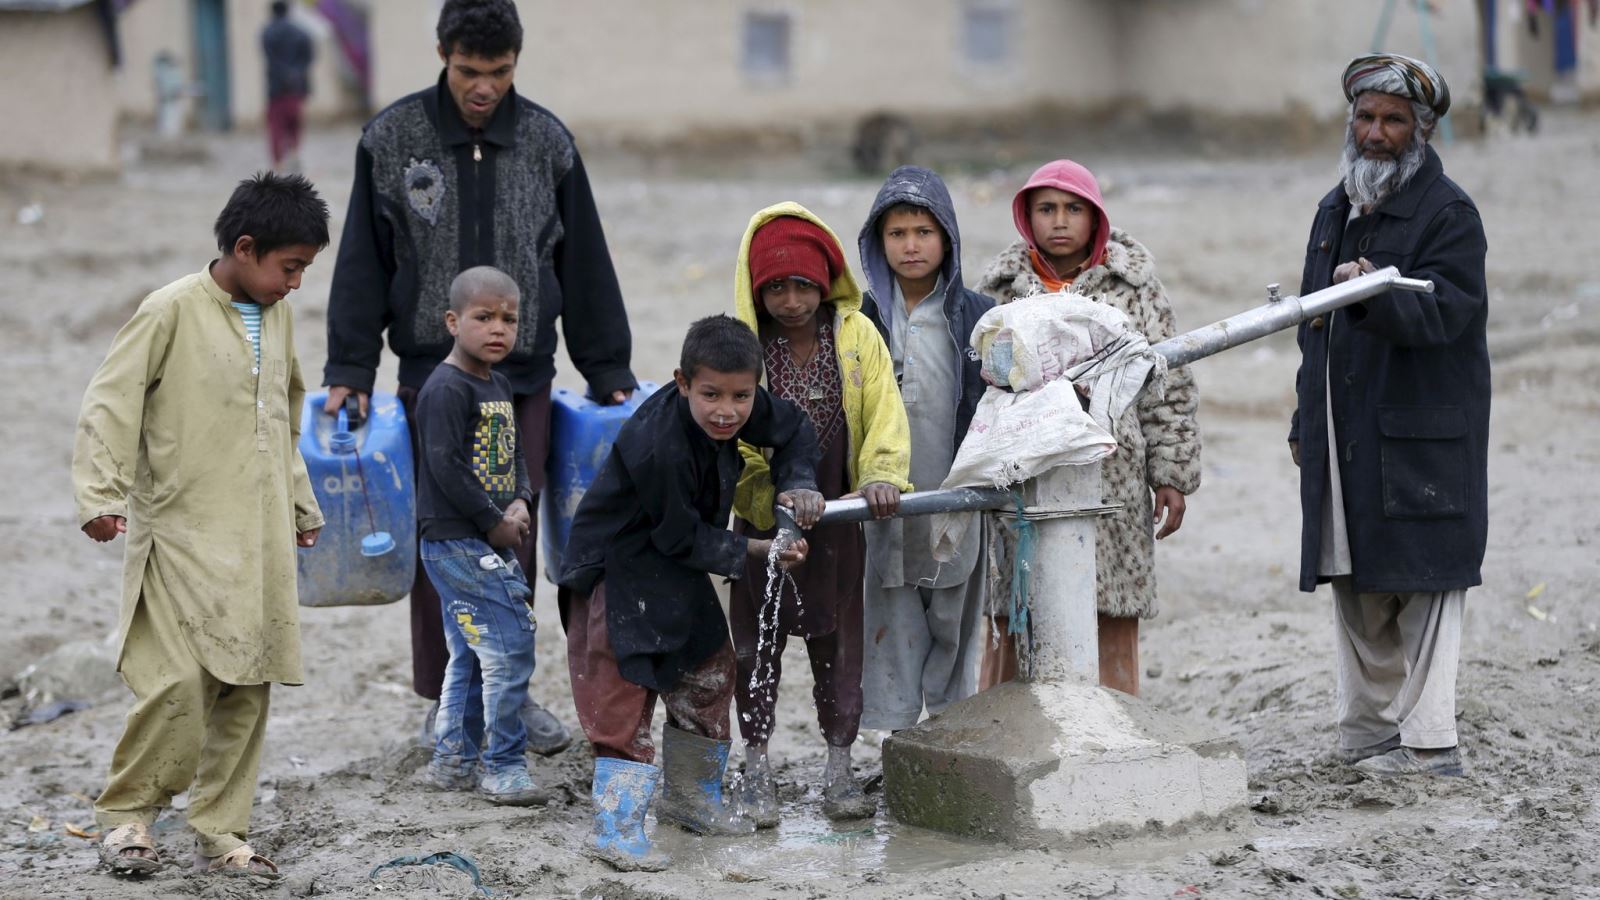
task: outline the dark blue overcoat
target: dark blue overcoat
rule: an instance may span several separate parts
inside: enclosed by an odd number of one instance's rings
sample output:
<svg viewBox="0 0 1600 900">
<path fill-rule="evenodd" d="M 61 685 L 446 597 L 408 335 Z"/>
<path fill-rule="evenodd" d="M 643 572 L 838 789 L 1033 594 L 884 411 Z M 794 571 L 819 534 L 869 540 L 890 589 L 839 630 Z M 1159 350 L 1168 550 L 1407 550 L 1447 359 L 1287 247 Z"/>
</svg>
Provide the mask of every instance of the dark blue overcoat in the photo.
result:
<svg viewBox="0 0 1600 900">
<path fill-rule="evenodd" d="M 1302 354 L 1290 440 L 1300 442 L 1302 519 L 1301 590 L 1312 591 L 1319 582 L 1322 512 L 1329 491 L 1328 452 L 1338 453 L 1355 588 L 1360 592 L 1439 591 L 1480 585 L 1487 530 L 1487 455 L 1491 384 L 1486 338 L 1485 237 L 1478 211 L 1466 193 L 1445 175 L 1438 155 L 1428 146 L 1426 161 L 1409 183 L 1370 214 L 1347 223 L 1351 205 L 1341 185 L 1322 199 L 1310 234 L 1300 294 L 1327 288 L 1337 265 L 1363 256 L 1378 267 L 1395 266 L 1406 276 L 1434 280 L 1433 295 L 1393 291 L 1300 325 L 1298 336 Z M 1331 384 L 1335 442 L 1329 447 L 1326 405 Z"/>
</svg>

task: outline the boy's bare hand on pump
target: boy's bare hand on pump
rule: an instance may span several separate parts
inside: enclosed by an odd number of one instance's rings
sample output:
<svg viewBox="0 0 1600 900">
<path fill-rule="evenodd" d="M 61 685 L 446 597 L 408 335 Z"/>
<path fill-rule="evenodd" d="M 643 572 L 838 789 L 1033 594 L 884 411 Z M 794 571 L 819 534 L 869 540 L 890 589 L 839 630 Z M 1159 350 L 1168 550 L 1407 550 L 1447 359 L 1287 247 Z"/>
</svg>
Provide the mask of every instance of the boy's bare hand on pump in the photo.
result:
<svg viewBox="0 0 1600 900">
<path fill-rule="evenodd" d="M 321 528 L 315 528 L 304 531 L 298 532 L 296 536 L 296 542 L 298 546 L 306 548 L 315 547 Z"/>
<path fill-rule="evenodd" d="M 87 536 L 98 542 L 107 542 L 115 539 L 118 535 L 127 532 L 126 520 L 123 516 L 107 515 L 98 517 L 83 525 L 82 529 Z"/>
<path fill-rule="evenodd" d="M 804 489 L 797 489 L 778 494 L 777 503 L 789 509 L 798 525 L 802 528 L 808 529 L 817 523 L 824 509 L 825 502 L 820 492 Z"/>
<path fill-rule="evenodd" d="M 839 499 L 864 498 L 874 519 L 884 519 L 894 516 L 899 509 L 901 492 L 895 485 L 884 482 L 875 482 L 863 485 L 861 490 L 845 495 Z"/>
</svg>

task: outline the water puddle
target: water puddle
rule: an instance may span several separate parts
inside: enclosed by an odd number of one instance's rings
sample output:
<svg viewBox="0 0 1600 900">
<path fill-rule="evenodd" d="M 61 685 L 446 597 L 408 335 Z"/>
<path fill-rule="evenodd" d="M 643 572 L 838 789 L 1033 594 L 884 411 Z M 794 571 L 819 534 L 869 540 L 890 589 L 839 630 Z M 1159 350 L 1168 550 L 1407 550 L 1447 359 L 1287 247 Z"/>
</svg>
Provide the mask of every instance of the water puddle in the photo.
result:
<svg viewBox="0 0 1600 900">
<path fill-rule="evenodd" d="M 1457 800 L 1433 804 L 1423 808 L 1365 809 L 1361 808 L 1333 811 L 1318 817 L 1316 822 L 1302 822 L 1284 830 L 1258 830 L 1251 842 L 1261 851 L 1290 851 L 1316 849 L 1335 849 L 1347 846 L 1370 845 L 1389 836 L 1425 828 L 1443 837 L 1460 834 L 1480 834 L 1498 830 L 1506 824 L 1504 820 L 1486 815 L 1482 807 L 1470 802 Z"/>
<path fill-rule="evenodd" d="M 816 800 L 784 804 L 780 826 L 745 837 L 711 838 L 691 835 L 672 827 L 658 827 L 653 836 L 658 845 L 672 855 L 675 871 L 703 871 L 718 879 L 736 881 L 806 881 L 859 876 L 865 873 L 915 874 L 1004 857 L 1012 852 L 1003 846 L 971 841 L 898 824 L 880 818 L 870 822 L 833 823 L 822 816 Z"/>
</svg>

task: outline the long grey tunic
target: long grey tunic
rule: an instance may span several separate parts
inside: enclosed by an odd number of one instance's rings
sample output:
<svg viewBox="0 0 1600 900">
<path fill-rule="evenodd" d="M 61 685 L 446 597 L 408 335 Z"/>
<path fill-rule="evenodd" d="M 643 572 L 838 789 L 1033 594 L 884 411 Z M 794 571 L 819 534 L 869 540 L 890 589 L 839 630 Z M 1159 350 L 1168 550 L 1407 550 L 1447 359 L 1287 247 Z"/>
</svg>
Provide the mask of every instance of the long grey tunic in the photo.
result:
<svg viewBox="0 0 1600 900">
<path fill-rule="evenodd" d="M 910 480 L 918 490 L 936 489 L 948 474 L 955 454 L 954 436 L 961 374 L 961 358 L 949 332 L 940 303 L 944 290 L 942 277 L 928 297 L 907 314 L 905 298 L 896 280 L 891 300 L 890 351 L 909 421 L 911 451 Z M 970 528 L 954 562 L 941 564 L 931 557 L 930 518 L 923 516 L 867 524 L 869 575 L 881 587 L 908 585 L 942 588 L 963 583 L 973 572 L 981 529 Z"/>
</svg>

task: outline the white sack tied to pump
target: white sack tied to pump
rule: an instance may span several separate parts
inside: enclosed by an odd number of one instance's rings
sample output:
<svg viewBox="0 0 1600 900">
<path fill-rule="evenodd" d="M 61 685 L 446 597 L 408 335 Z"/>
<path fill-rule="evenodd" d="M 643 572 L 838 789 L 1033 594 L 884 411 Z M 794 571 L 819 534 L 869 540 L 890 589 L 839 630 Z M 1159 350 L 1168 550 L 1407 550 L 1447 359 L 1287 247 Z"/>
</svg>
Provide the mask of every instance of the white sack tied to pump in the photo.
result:
<svg viewBox="0 0 1600 900">
<path fill-rule="evenodd" d="M 1066 291 L 1032 296 L 994 307 L 979 320 L 969 340 L 981 359 L 983 376 L 990 385 L 976 407 L 972 424 L 941 487 L 1008 487 L 1060 466 L 1091 464 L 1116 450 L 1114 431 L 1118 419 L 1146 388 L 1164 393 L 1166 364 L 1120 310 L 1077 293 Z M 935 515 L 932 530 L 934 558 L 948 561 L 974 517 L 964 514 Z M 1087 411 L 1080 399 L 1080 390 L 1088 395 Z"/>
</svg>

